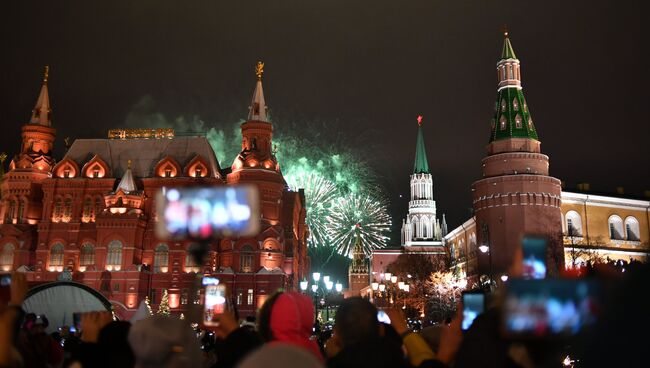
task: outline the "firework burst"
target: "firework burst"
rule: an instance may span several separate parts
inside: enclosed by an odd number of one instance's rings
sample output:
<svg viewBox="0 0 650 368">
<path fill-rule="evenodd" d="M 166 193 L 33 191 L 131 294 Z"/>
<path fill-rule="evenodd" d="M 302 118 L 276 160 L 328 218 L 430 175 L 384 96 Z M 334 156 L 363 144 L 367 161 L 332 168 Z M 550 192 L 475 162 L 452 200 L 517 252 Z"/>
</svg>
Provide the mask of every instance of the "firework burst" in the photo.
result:
<svg viewBox="0 0 650 368">
<path fill-rule="evenodd" d="M 385 201 L 382 197 L 359 193 L 351 193 L 347 196 L 335 199 L 326 225 L 331 243 L 340 254 L 349 255 L 351 254 L 355 238 L 355 230 L 358 224 L 365 254 L 369 255 L 373 249 L 384 248 L 387 244 L 391 221 Z"/>
<path fill-rule="evenodd" d="M 309 234 L 308 245 L 312 247 L 323 247 L 329 245 L 328 233 L 326 225 L 327 219 L 330 215 L 333 202 L 340 192 L 333 183 L 316 172 L 302 171 L 300 173 L 292 175 L 286 175 L 285 179 L 292 190 L 304 189 L 307 209 L 306 214 L 306 222 L 309 228 Z"/>
</svg>

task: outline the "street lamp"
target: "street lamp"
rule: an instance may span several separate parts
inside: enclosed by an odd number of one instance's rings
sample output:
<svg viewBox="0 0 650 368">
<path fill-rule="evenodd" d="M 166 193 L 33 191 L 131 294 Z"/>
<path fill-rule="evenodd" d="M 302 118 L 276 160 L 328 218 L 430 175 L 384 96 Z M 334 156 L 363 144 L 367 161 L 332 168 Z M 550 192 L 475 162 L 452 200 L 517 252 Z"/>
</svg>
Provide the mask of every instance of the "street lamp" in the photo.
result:
<svg viewBox="0 0 650 368">
<path fill-rule="evenodd" d="M 300 288 L 304 293 L 307 290 L 308 286 L 308 281 L 306 280 L 304 280 L 300 282 Z"/>
<path fill-rule="evenodd" d="M 484 220 L 482 225 L 483 237 L 483 241 L 484 243 L 479 246 L 479 250 L 483 253 L 488 253 L 489 259 L 489 281 L 490 291 L 492 288 L 493 280 L 492 261 L 492 257 L 491 246 L 489 238 L 489 228 L 487 223 Z"/>
<path fill-rule="evenodd" d="M 316 293 L 318 289 L 318 285 L 316 284 L 312 284 L 311 287 L 313 293 Z"/>
<path fill-rule="evenodd" d="M 321 275 L 319 272 L 315 272 L 311 275 L 313 276 L 313 281 L 314 279 L 315 283 L 318 283 L 320 279 Z"/>
<path fill-rule="evenodd" d="M 508 275 L 505 274 L 500 277 L 503 282 L 506 282 L 508 279 L 509 278 Z"/>
<path fill-rule="evenodd" d="M 330 276 L 326 275 L 324 276 L 323 277 L 323 282 L 327 285 L 330 281 Z"/>
<path fill-rule="evenodd" d="M 337 282 L 335 286 L 335 290 L 339 293 L 342 292 L 343 285 L 339 282 Z"/>
</svg>

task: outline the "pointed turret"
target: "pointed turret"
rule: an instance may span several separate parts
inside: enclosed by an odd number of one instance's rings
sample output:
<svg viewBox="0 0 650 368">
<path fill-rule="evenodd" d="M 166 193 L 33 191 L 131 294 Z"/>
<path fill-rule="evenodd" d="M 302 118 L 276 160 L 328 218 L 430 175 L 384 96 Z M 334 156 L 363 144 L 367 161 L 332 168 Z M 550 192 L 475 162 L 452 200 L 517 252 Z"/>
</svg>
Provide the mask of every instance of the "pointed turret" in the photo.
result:
<svg viewBox="0 0 650 368">
<path fill-rule="evenodd" d="M 131 160 L 129 160 L 128 163 L 128 167 L 119 183 L 116 191 L 120 189 L 121 189 L 126 193 L 128 193 L 136 191 L 137 189 L 133 175 L 131 169 Z"/>
<path fill-rule="evenodd" d="M 504 41 L 501 58 L 504 59 L 517 59 L 510 41 L 509 38 L 507 28 L 504 28 Z"/>
<path fill-rule="evenodd" d="M 51 126 L 51 109 L 48 90 L 49 66 L 45 66 L 45 67 L 42 85 L 36 104 L 32 112 L 32 115 L 30 121 L 31 124 L 37 124 L 47 126 Z"/>
<path fill-rule="evenodd" d="M 424 143 L 424 139 L 422 129 L 422 117 L 421 115 L 417 117 L 418 127 L 418 132 L 416 146 L 416 151 L 414 169 L 414 174 L 423 174 L 421 173 L 429 174 L 429 170 L 426 152 Z"/>
<path fill-rule="evenodd" d="M 442 233 L 442 237 L 445 237 L 448 233 L 448 226 L 446 222 L 446 219 L 445 214 L 443 214 L 442 221 L 441 229 Z"/>
<path fill-rule="evenodd" d="M 350 266 L 350 273 L 354 273 L 359 274 L 368 272 L 366 261 L 366 257 L 363 248 L 361 236 L 360 231 L 360 226 L 361 225 L 357 224 L 355 230 L 355 242 L 352 251 L 353 260 Z"/>
<path fill-rule="evenodd" d="M 498 96 L 495 106 L 495 114 L 491 124 L 491 133 L 490 142 L 504 139 L 515 138 L 526 138 L 537 140 L 538 138 L 528 106 L 524 96 L 521 83 L 520 62 L 516 57 L 511 43 L 509 38 L 509 34 L 507 30 L 504 31 L 504 41 L 501 59 L 497 62 L 498 86 Z"/>
<path fill-rule="evenodd" d="M 258 61 L 256 68 L 257 82 L 250 107 L 248 108 L 250 109 L 248 117 L 248 121 L 257 121 L 268 122 L 266 111 L 267 108 L 265 102 L 262 84 L 262 75 L 264 71 L 264 62 Z"/>
</svg>

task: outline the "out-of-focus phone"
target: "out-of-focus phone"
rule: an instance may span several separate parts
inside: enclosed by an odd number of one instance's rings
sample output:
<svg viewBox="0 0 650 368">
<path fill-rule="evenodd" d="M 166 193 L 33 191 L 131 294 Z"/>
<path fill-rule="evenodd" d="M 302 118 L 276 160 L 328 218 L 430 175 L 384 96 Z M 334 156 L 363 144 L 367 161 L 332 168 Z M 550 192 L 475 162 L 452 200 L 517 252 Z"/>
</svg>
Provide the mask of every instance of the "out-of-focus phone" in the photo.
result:
<svg viewBox="0 0 650 368">
<path fill-rule="evenodd" d="M 547 238 L 540 236 L 530 236 L 528 235 L 523 237 L 522 242 L 523 264 L 523 278 L 534 279 L 542 279 L 546 277 L 547 268 L 546 265 L 546 255 L 548 242 Z"/>
<path fill-rule="evenodd" d="M 218 315 L 223 314 L 226 310 L 226 289 L 225 285 L 219 283 L 218 279 L 209 277 L 205 277 L 203 280 L 204 292 L 203 324 L 207 326 L 217 326 L 218 322 L 215 320 Z"/>
<path fill-rule="evenodd" d="M 378 310 L 377 317 L 378 321 L 381 322 L 388 324 L 391 324 L 391 321 L 387 313 L 383 310 Z"/>
<path fill-rule="evenodd" d="M 532 338 L 565 337 L 575 335 L 596 322 L 600 309 L 600 289 L 597 283 L 591 280 L 577 279 L 555 279 L 535 280 L 513 279 L 506 284 L 506 296 L 502 311 L 501 324 L 502 330 L 507 337 L 522 338 Z"/>
<path fill-rule="evenodd" d="M 481 291 L 468 291 L 462 293 L 463 313 L 463 319 L 461 325 L 462 330 L 465 331 L 469 329 L 476 317 L 481 314 L 485 311 L 485 293 Z"/>
<path fill-rule="evenodd" d="M 234 236 L 241 237 L 254 235 L 259 232 L 260 224 L 259 196 L 257 188 L 251 185 L 243 185 L 241 186 L 168 188 L 158 193 L 156 201 L 159 220 L 156 228 L 157 236 L 162 239 L 213 239 Z"/>
<path fill-rule="evenodd" d="M 9 301 L 11 296 L 11 292 L 10 290 L 12 277 L 11 274 L 0 274 L 0 302 L 7 302 Z"/>
<path fill-rule="evenodd" d="M 76 312 L 74 313 L 73 314 L 73 326 L 78 330 L 80 330 L 81 326 L 81 317 L 83 313 L 81 312 Z"/>
</svg>

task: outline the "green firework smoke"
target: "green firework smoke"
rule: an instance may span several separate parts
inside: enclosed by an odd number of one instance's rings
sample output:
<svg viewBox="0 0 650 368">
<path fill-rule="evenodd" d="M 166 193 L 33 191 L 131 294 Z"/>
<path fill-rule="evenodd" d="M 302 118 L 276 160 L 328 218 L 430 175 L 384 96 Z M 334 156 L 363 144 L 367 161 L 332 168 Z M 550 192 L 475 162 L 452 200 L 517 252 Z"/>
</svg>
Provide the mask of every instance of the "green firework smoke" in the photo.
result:
<svg viewBox="0 0 650 368">
<path fill-rule="evenodd" d="M 275 124 L 273 142 L 280 167 L 287 183 L 294 190 L 305 189 L 307 212 L 306 221 L 310 230 L 308 243 L 311 248 L 331 248 L 343 255 L 348 255 L 354 240 L 350 235 L 350 227 L 358 223 L 362 226 L 362 234 L 367 253 L 372 249 L 385 247 L 388 240 L 387 235 L 390 224 L 386 203 L 380 191 L 373 186 L 376 177 L 364 158 L 369 152 L 351 147 L 365 147 L 368 143 L 356 141 L 356 137 L 345 136 L 340 131 L 338 122 L 299 119 L 293 121 L 280 118 Z M 215 125 L 229 128 L 223 129 L 208 126 L 198 115 L 183 115 L 172 118 L 160 112 L 154 99 L 146 94 L 133 108 L 126 119 L 125 126 L 147 128 L 172 127 L 179 134 L 204 134 L 213 148 L 221 167 L 228 168 L 241 149 L 241 122 Z M 359 210 L 364 214 L 360 217 L 355 215 Z"/>
</svg>

